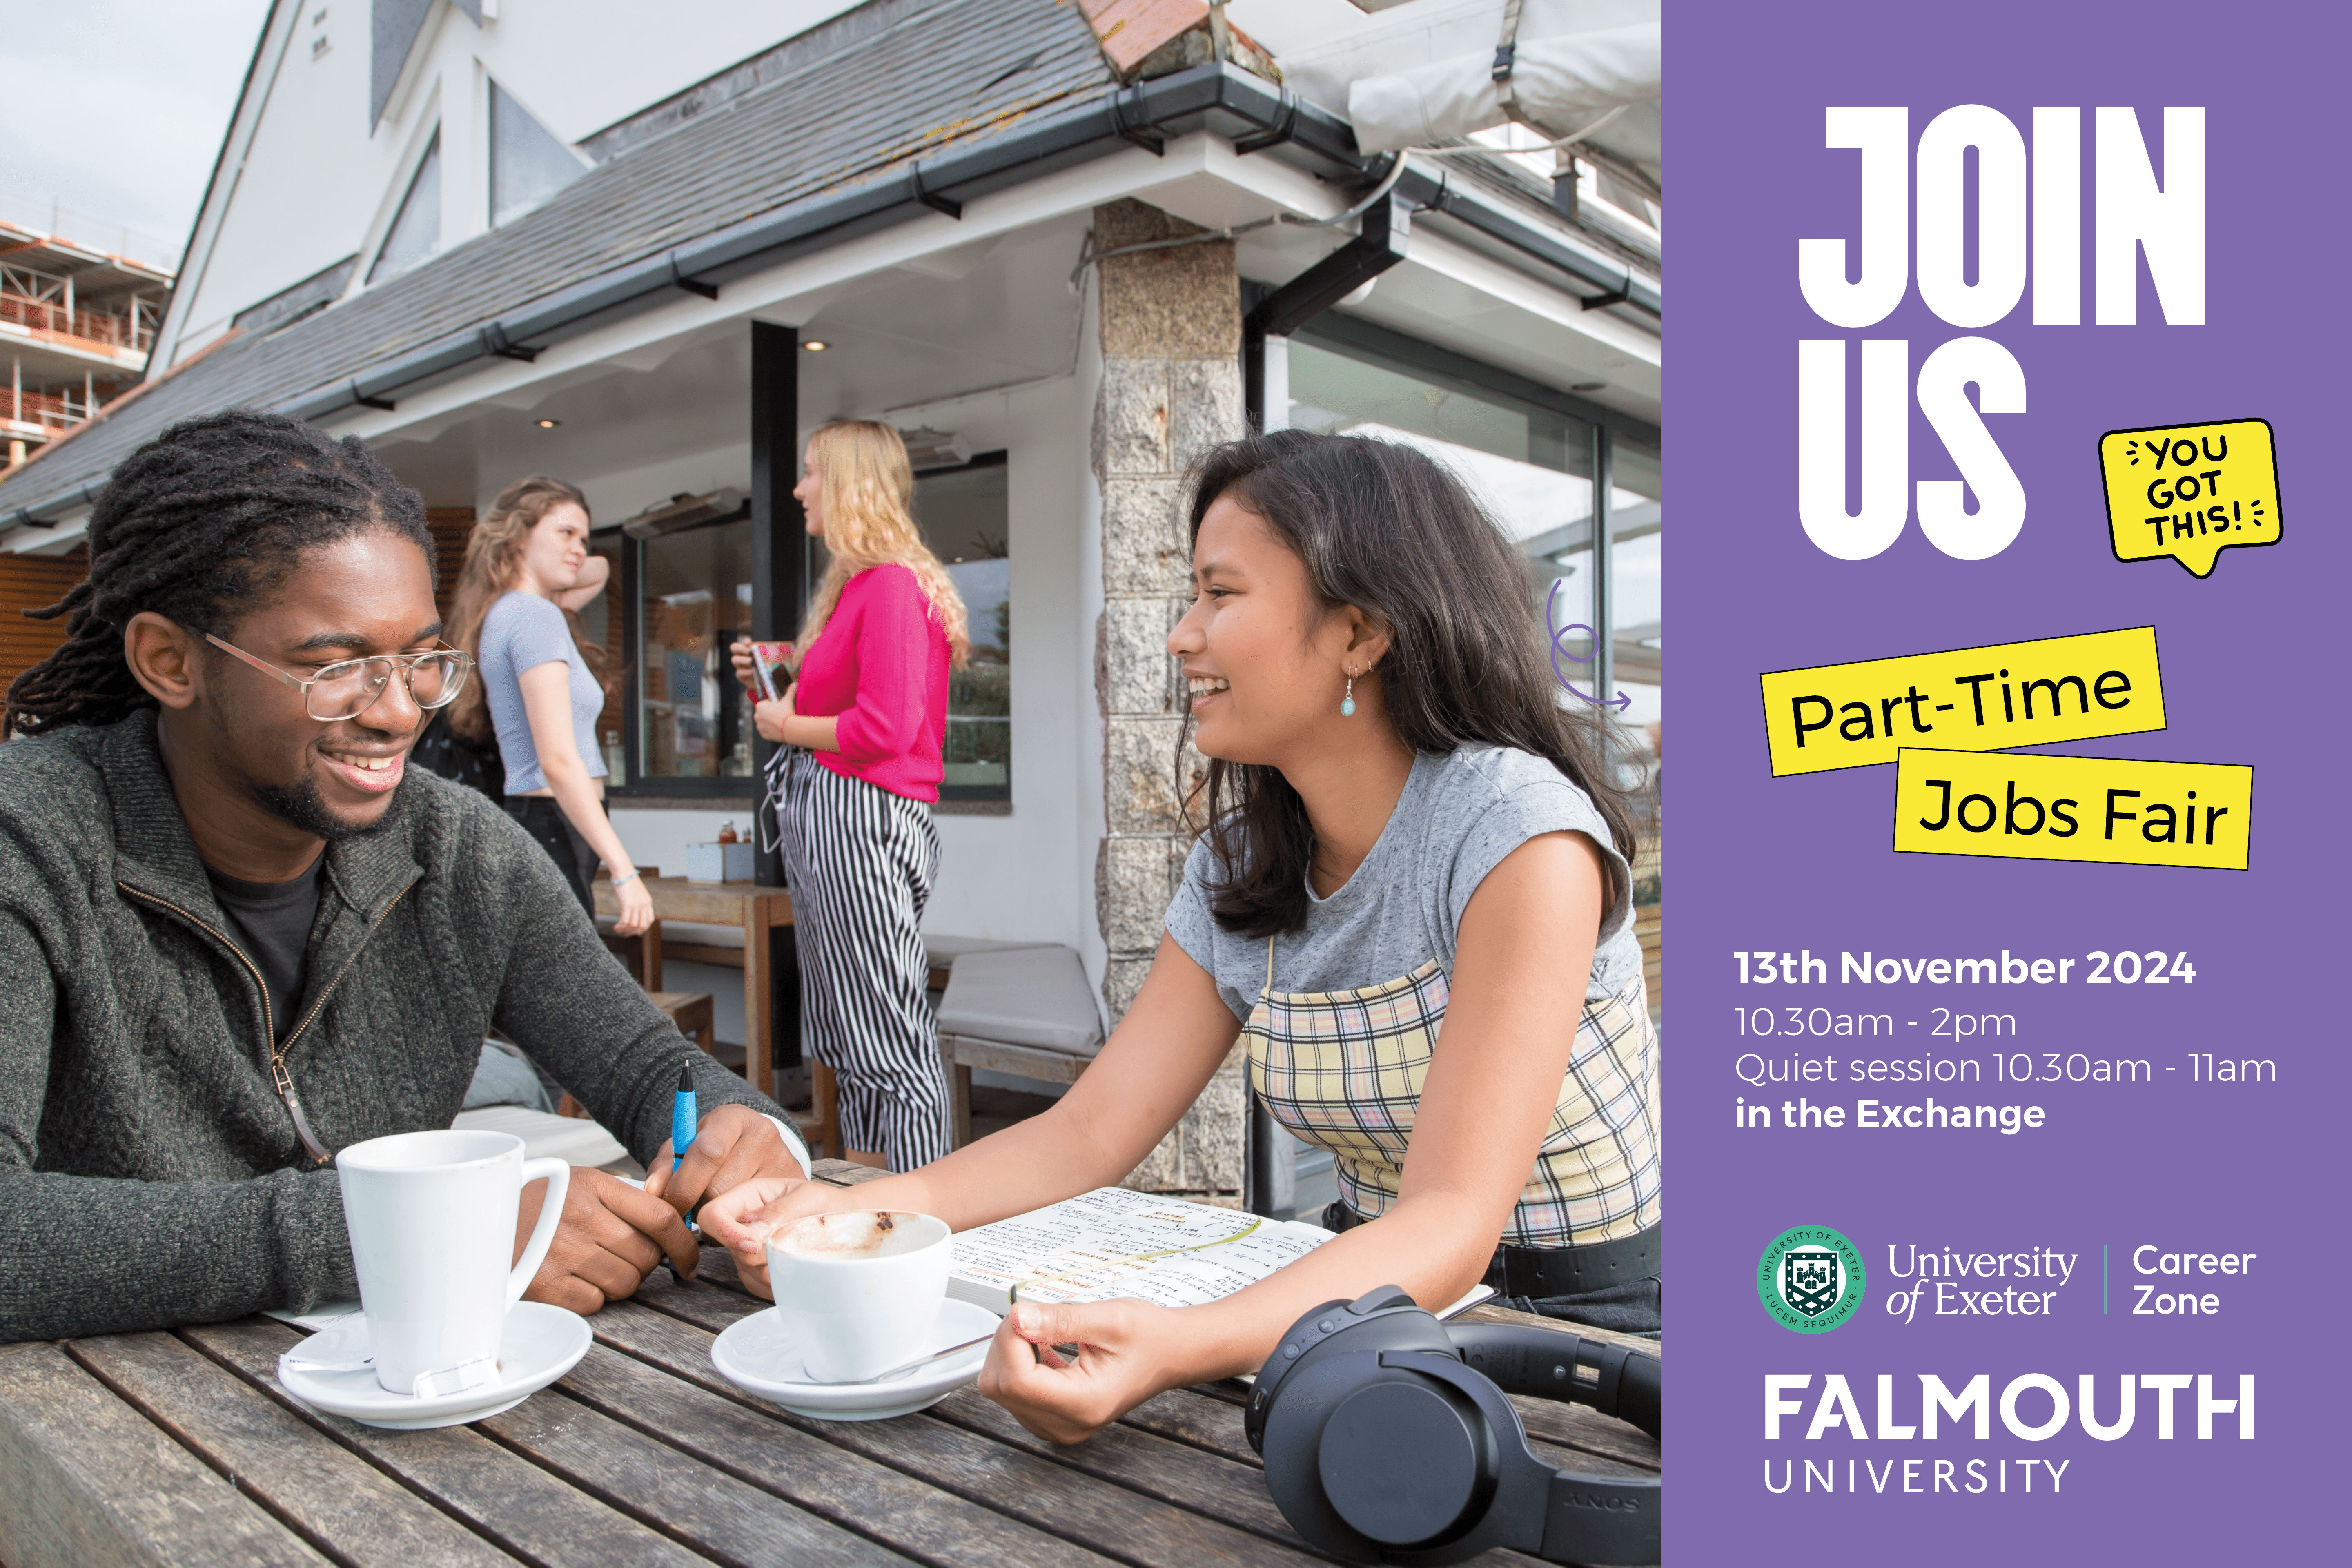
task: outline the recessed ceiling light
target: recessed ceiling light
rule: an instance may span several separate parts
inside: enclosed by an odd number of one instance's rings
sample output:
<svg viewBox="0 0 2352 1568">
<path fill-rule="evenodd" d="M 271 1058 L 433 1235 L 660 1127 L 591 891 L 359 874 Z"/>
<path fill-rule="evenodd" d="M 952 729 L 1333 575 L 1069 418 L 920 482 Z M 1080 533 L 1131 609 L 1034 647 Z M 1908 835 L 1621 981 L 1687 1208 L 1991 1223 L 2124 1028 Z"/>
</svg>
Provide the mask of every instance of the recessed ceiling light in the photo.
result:
<svg viewBox="0 0 2352 1568">
<path fill-rule="evenodd" d="M 803 342 L 803 347 L 810 352 L 824 352 L 830 346 L 824 341 L 812 339 Z"/>
<path fill-rule="evenodd" d="M 538 426 L 544 429 L 551 429 L 559 426 L 562 421 L 551 418 L 542 418 L 536 421 Z"/>
<path fill-rule="evenodd" d="M 1570 390 L 1576 392 L 1590 392 L 1605 388 L 1608 384 L 1603 381 L 1594 381 L 1571 384 Z"/>
</svg>

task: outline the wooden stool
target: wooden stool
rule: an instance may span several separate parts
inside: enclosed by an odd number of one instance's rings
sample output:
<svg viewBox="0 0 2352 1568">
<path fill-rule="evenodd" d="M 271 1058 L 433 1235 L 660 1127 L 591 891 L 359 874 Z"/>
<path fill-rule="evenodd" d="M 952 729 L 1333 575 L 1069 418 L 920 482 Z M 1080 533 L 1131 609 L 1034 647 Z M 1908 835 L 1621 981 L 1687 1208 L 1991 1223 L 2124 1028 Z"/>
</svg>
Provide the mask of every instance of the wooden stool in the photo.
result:
<svg viewBox="0 0 2352 1568">
<path fill-rule="evenodd" d="M 649 994 L 653 1003 L 672 1020 L 681 1034 L 691 1039 L 708 1054 L 716 1055 L 717 1045 L 713 1019 L 713 999 L 710 994 L 656 991 Z"/>
<path fill-rule="evenodd" d="M 940 1040 L 950 1085 L 952 1147 L 962 1148 L 971 1142 L 971 1100 L 972 1070 L 977 1068 L 1064 1086 L 1075 1083 L 1092 1059 L 1066 1051 L 975 1038 L 942 1032 Z"/>
</svg>

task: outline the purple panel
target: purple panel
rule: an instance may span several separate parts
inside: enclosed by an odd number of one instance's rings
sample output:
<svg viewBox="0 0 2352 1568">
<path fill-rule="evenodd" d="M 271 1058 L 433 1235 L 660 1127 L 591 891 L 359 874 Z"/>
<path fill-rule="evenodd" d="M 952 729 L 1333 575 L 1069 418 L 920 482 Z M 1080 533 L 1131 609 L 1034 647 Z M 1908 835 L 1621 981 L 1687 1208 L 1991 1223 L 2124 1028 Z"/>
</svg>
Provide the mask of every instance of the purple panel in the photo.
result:
<svg viewBox="0 0 2352 1568">
<path fill-rule="evenodd" d="M 2344 442 L 2343 11 L 2312 5 L 2254 14 L 2185 5 L 1669 5 L 1675 237 L 1669 574 L 1676 626 L 1674 976 L 1667 1061 L 1674 1103 L 1670 1563 L 2169 1563 L 2343 1560 L 2331 1519 L 2342 1438 L 2345 1026 L 2330 994 L 2342 969 L 2346 802 L 2339 636 L 2347 553 L 2334 474 Z M 2240 872 L 1893 854 L 1893 767 L 1771 779 L 1759 707 L 1759 672 L 2150 624 L 2158 627 L 2168 729 L 2045 748 L 2063 754 L 2252 764 L 2251 868 Z M 2032 289 L 2006 318 L 1974 330 L 1938 321 L 1912 286 L 1885 321 L 1848 330 L 1821 321 L 1798 289 L 1799 239 L 1857 236 L 1858 154 L 1823 147 L 1827 107 L 1907 105 L 1912 142 L 1940 110 L 1974 102 L 2000 110 L 2032 146 L 2036 106 L 2082 107 L 2082 326 L 2032 324 Z M 1912 377 L 1935 347 L 1973 332 L 2006 346 L 2024 371 L 2028 412 L 1985 418 L 2029 502 L 2015 542 L 1984 561 L 1942 554 L 1912 519 L 1882 554 L 1837 561 L 1810 542 L 1797 512 L 1798 341 L 1905 338 Z M 2227 552 L 2204 581 L 2166 560 L 2122 563 L 2110 553 L 2096 445 L 2107 429 L 2254 416 L 2273 424 L 2285 514 L 2279 546 Z M 2095 109 L 2131 105 L 2160 170 L 2166 106 L 2206 109 L 2207 325 L 2167 325 L 2143 267 L 2137 326 L 2093 326 Z M 1832 1332 L 1791 1333 L 1759 1302 L 1758 1266 L 1768 1242 L 1799 1226 L 1830 1226 L 1855 1244 L 1869 1273 L 1863 1308 Z M 2024 1374 L 2097 1379 L 2100 1419 L 2115 1418 L 2119 1374 L 2189 1374 L 2163 1441 L 2147 1391 L 2127 1436 L 2095 1441 L 2076 1415 L 2041 1441 L 2012 1435 L 1999 1407 L 2005 1385 Z M 1907 1321 L 1886 1308 L 1914 1285 L 1911 1251 L 2072 1257 L 2072 1279 L 1953 1279 L 1953 1290 L 2054 1289 L 2049 1316 L 1936 1316 L 1935 1289 Z M 1787 1129 L 1778 1111 L 1798 1094 L 1853 1111 L 1859 1099 L 2042 1106 L 2047 1125 L 2026 1131 Z M 2074 960 L 2070 984 L 1841 984 L 1842 953 Z M 2003 1052 L 2150 1063 L 2148 1083 L 1996 1082 L 1989 1041 L 1931 1037 L 1937 1011 L 2014 1016 Z M 1922 1375 L 1990 1379 L 1990 1436 L 1947 1419 L 1936 1441 L 1880 1436 L 1877 1378 L 1893 1375 L 1895 1424 L 1918 1425 Z M 1739 1010 L 1789 1007 L 1890 1017 L 1894 1037 L 1741 1037 Z M 1981 1061 L 1979 1084 L 1853 1084 L 1851 1062 L 1930 1055 Z M 2085 985 L 2089 952 L 2186 952 L 2194 983 Z M 1736 1073 L 1740 1056 L 1836 1058 L 1840 1081 L 1749 1088 Z M 2251 1273 L 2177 1278 L 2135 1272 L 2136 1247 L 2255 1257 Z M 1738 952 L 1805 952 L 1827 961 L 1824 983 L 1741 985 Z M 2225 1399 L 2252 1373 L 2258 1415 L 2252 1441 L 2227 1413 L 2199 1440 L 2197 1373 Z M 1829 1374 L 1844 1375 L 1869 1435 L 1806 1435 Z M 1958 474 L 1914 400 L 1908 429 L 1912 484 Z M 2275 1083 L 2192 1082 L 2190 1052 L 2274 1063 Z M 2139 1285 L 2216 1298 L 2216 1316 L 2136 1315 Z M 1764 1437 L 1767 1374 L 1808 1375 L 1779 1441 Z M 1772 1128 L 1736 1125 L 1740 1096 L 1774 1108 Z M 2037 1424 L 2052 1401 L 2028 1393 L 2014 1413 Z"/>
</svg>

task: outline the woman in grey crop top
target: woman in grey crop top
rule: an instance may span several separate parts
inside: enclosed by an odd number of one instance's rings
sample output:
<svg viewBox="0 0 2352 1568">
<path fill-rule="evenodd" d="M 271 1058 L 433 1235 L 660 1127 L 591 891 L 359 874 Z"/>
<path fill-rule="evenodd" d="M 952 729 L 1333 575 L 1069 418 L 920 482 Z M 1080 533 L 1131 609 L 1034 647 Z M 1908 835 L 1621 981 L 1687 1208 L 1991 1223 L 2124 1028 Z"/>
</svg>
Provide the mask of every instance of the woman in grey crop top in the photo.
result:
<svg viewBox="0 0 2352 1568">
<path fill-rule="evenodd" d="M 579 489 L 546 475 L 531 475 L 506 488 L 471 533 L 453 609 L 451 639 L 476 657 L 482 676 L 454 704 L 450 723 L 460 736 L 480 743 L 495 733 L 506 769 L 506 808 L 548 851 L 593 919 L 589 885 L 595 858 L 610 868 L 621 910 L 614 931 L 628 936 L 644 931 L 653 918 L 650 900 L 603 806 L 604 764 L 593 727 L 605 698 L 599 671 L 574 639 L 567 613 L 593 600 L 605 587 L 610 563 L 585 550 L 590 516 Z"/>
</svg>

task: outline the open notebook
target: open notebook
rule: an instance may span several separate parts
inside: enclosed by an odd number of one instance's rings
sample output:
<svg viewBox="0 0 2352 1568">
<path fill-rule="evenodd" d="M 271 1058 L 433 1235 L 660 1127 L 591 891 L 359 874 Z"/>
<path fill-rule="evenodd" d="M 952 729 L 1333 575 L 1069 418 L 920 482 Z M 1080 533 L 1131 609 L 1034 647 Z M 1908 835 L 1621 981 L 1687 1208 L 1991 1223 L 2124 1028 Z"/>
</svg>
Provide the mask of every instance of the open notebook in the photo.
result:
<svg viewBox="0 0 2352 1568">
<path fill-rule="evenodd" d="M 1001 1314 L 1009 1310 L 1016 1289 L 1023 1301 L 1087 1302 L 1129 1296 L 1172 1307 L 1202 1304 L 1242 1290 L 1331 1239 L 1331 1234 L 1313 1225 L 1276 1220 L 1175 1198 L 1107 1186 L 1043 1208 L 960 1233 L 954 1237 L 949 1294 Z M 1483 1283 L 1437 1315 L 1450 1316 L 1494 1295 Z"/>
</svg>

